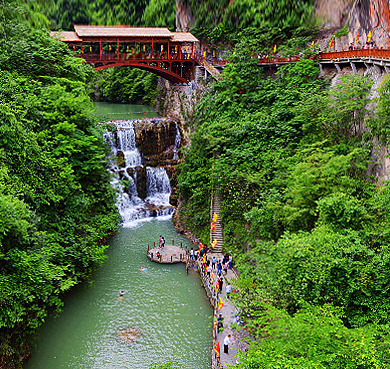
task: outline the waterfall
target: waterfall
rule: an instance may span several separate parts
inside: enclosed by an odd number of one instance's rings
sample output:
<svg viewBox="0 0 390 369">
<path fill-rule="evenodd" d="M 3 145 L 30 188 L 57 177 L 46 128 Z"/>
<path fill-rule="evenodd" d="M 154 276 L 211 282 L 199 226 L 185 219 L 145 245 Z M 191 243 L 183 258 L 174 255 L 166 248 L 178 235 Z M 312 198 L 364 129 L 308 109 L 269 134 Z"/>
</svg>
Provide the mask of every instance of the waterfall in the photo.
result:
<svg viewBox="0 0 390 369">
<path fill-rule="evenodd" d="M 177 160 L 178 158 L 178 151 L 180 146 L 181 140 L 181 136 L 179 127 L 177 123 L 175 123 L 176 125 L 176 133 L 174 149 L 174 153 L 173 160 Z"/>
<path fill-rule="evenodd" d="M 164 168 L 159 167 L 155 168 L 149 167 L 143 168 L 143 161 L 140 153 L 136 145 L 136 138 L 133 123 L 130 119 L 129 121 L 119 121 L 109 122 L 115 124 L 116 128 L 116 132 L 105 132 L 105 140 L 109 145 L 111 150 L 110 167 L 109 169 L 113 176 L 111 184 L 117 191 L 117 200 L 116 204 L 120 213 L 124 227 L 130 227 L 135 225 L 138 221 L 145 220 L 149 220 L 154 217 L 167 216 L 171 216 L 174 211 L 174 207 L 170 205 L 169 201 L 171 193 L 171 187 L 168 176 Z M 145 201 L 140 198 L 137 190 L 138 172 L 146 171 L 146 196 Z"/>
</svg>

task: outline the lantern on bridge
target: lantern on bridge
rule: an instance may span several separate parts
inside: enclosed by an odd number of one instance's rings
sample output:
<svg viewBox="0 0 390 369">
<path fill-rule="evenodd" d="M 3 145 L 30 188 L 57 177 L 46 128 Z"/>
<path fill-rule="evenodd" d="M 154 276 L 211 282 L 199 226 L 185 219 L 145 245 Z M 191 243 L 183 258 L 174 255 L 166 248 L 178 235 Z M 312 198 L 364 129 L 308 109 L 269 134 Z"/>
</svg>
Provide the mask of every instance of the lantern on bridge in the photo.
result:
<svg viewBox="0 0 390 369">
<path fill-rule="evenodd" d="M 112 48 L 110 44 L 109 47 L 109 52 L 111 52 Z"/>
<path fill-rule="evenodd" d="M 163 45 L 161 45 L 161 54 L 163 54 L 164 50 Z"/>
<path fill-rule="evenodd" d="M 127 46 L 126 53 L 129 53 L 129 46 Z"/>
<path fill-rule="evenodd" d="M 178 49 L 177 44 L 175 47 L 175 53 L 177 53 Z"/>
<path fill-rule="evenodd" d="M 146 45 L 143 45 L 143 52 L 147 51 L 146 50 Z"/>
<path fill-rule="evenodd" d="M 90 52 L 92 55 L 92 46 L 90 46 Z"/>
<path fill-rule="evenodd" d="M 372 35 L 370 30 L 367 36 L 367 43 L 370 43 L 372 38 Z"/>
</svg>

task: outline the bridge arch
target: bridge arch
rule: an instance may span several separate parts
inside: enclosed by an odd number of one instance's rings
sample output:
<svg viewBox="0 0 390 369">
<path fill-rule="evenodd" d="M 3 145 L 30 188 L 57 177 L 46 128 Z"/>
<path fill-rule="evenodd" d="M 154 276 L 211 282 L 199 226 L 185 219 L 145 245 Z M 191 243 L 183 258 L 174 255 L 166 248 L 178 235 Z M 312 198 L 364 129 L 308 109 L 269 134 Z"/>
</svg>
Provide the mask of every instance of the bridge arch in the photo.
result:
<svg viewBox="0 0 390 369">
<path fill-rule="evenodd" d="M 186 79 L 185 77 L 178 74 L 176 70 L 172 71 L 170 63 L 164 62 L 165 69 L 160 66 L 163 63 L 153 62 L 137 62 L 123 61 L 119 60 L 117 61 L 113 61 L 106 63 L 98 63 L 94 64 L 94 70 L 101 70 L 114 67 L 123 66 L 128 66 L 151 72 L 173 83 L 182 83 L 187 84 L 190 79 Z M 191 62 L 191 68 L 194 68 L 194 64 Z M 190 75 L 187 70 L 186 76 Z M 188 69 L 188 63 L 187 66 Z"/>
</svg>

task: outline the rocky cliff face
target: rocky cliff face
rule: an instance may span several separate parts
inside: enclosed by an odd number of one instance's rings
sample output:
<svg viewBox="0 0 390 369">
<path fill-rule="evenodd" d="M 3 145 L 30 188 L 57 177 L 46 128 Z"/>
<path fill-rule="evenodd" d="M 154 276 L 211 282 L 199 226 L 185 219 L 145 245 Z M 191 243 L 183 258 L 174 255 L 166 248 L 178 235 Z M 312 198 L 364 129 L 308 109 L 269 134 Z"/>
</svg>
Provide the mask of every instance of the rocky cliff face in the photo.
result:
<svg viewBox="0 0 390 369">
<path fill-rule="evenodd" d="M 356 41 L 356 37 L 359 31 L 359 40 L 360 46 L 364 46 L 367 40 L 367 36 L 370 31 L 372 32 L 372 40 L 377 43 L 377 47 L 390 48 L 390 0 L 318 0 L 315 5 L 316 9 L 315 15 L 323 25 L 331 30 L 338 29 L 349 24 L 349 32 L 348 37 L 343 37 L 335 46 L 336 50 L 347 49 L 349 44 Z"/>
<path fill-rule="evenodd" d="M 177 122 L 169 119 L 163 119 L 150 122 L 149 120 L 143 121 L 137 121 L 134 126 L 136 137 L 136 143 L 144 160 L 143 175 L 137 177 L 141 181 L 140 188 L 145 181 L 143 188 L 146 188 L 146 176 L 145 167 L 163 167 L 166 171 L 171 181 L 172 191 L 170 203 L 175 206 L 177 205 L 177 184 L 176 175 L 177 169 L 176 167 L 179 162 L 181 155 L 178 150 L 182 146 L 181 137 L 183 136 L 182 129 Z M 142 177 L 144 180 L 142 183 Z"/>
<path fill-rule="evenodd" d="M 194 19 L 192 14 L 190 10 L 189 4 L 184 0 L 176 0 L 176 31 L 185 32 L 189 31 L 189 30 L 194 24 Z"/>
</svg>

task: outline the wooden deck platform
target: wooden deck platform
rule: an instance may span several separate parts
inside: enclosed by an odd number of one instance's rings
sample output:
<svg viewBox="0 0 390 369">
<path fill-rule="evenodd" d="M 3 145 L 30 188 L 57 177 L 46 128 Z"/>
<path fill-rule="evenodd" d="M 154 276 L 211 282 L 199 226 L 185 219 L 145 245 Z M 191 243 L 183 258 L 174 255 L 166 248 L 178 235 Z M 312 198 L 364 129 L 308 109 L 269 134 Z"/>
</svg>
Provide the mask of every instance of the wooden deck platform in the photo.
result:
<svg viewBox="0 0 390 369">
<path fill-rule="evenodd" d="M 171 264 L 175 263 L 186 262 L 187 259 L 186 254 L 186 250 L 180 247 L 172 245 L 165 245 L 163 248 L 155 247 L 149 250 L 147 254 L 148 258 L 152 261 L 160 263 L 167 263 Z M 160 259 L 157 255 L 159 251 L 161 255 Z"/>
</svg>

